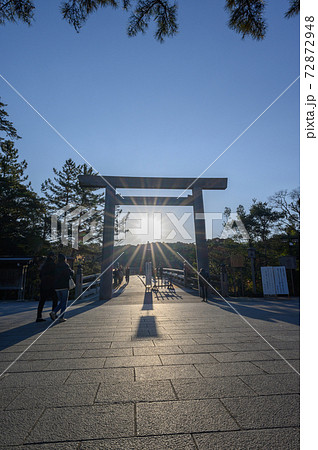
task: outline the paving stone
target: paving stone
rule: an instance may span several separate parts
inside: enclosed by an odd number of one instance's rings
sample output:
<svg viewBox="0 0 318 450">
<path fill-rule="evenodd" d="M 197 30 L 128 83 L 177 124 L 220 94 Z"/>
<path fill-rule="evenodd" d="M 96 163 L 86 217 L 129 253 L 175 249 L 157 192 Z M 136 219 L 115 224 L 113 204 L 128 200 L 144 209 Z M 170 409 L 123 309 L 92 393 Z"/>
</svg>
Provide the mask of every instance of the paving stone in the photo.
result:
<svg viewBox="0 0 318 450">
<path fill-rule="evenodd" d="M 159 347 L 135 347 L 133 348 L 133 352 L 135 356 L 149 355 L 153 355 L 174 354 L 181 354 L 183 353 L 180 347 L 176 346 L 163 346 Z"/>
<path fill-rule="evenodd" d="M 155 347 L 156 346 L 168 346 L 175 345 L 179 346 L 184 345 L 193 345 L 197 343 L 192 339 L 184 338 L 186 339 L 180 339 L 162 340 L 154 340 Z"/>
<path fill-rule="evenodd" d="M 83 350 L 84 352 L 88 350 L 93 350 L 95 349 L 100 350 L 105 349 L 109 349 L 111 345 L 111 342 L 95 343 L 97 342 L 87 342 L 83 343 L 67 343 L 65 346 L 65 350 Z"/>
<path fill-rule="evenodd" d="M 43 336 L 43 344 L 51 346 L 54 350 L 54 345 L 62 345 L 66 344 L 64 336 L 62 337 L 57 337 L 53 339 L 51 338 L 49 339 L 45 336 Z M 92 337 L 88 336 L 86 337 L 68 337 L 67 340 L 67 344 L 89 343 L 92 341 Z"/>
<path fill-rule="evenodd" d="M 101 337 L 96 337 L 92 339 L 92 342 L 97 343 L 103 343 L 107 342 L 112 343 L 110 342 L 116 341 L 120 342 L 123 341 L 123 342 L 127 341 L 131 341 L 130 335 L 129 337 L 127 337 L 114 339 L 114 337 L 107 337 L 103 336 Z"/>
<path fill-rule="evenodd" d="M 171 380 L 178 398 L 182 400 L 193 399 L 215 398 L 245 396 L 251 396 L 256 395 L 254 391 L 245 384 L 242 380 L 237 377 L 217 377 L 213 378 L 185 379 L 179 379 Z"/>
<path fill-rule="evenodd" d="M 238 352 L 243 351 L 252 351 L 265 350 L 269 350 L 271 347 L 264 341 L 261 341 L 253 343 L 249 342 L 243 343 L 229 343 L 225 345 L 232 351 Z"/>
<path fill-rule="evenodd" d="M 73 359 L 56 359 L 52 361 L 48 365 L 45 370 L 62 370 L 83 369 L 90 369 L 103 368 L 106 358 L 81 358 Z"/>
<path fill-rule="evenodd" d="M 0 379 L 0 388 L 7 387 L 24 387 L 29 386 L 52 385 L 59 385 L 63 384 L 70 374 L 70 371 L 56 371 L 52 372 L 48 371 L 43 372 L 31 372 L 11 373 L 7 373 L 3 375 Z"/>
<path fill-rule="evenodd" d="M 188 433 L 208 431 L 234 430 L 239 428 L 219 400 L 211 399 L 213 400 L 193 400 L 189 401 L 150 403 L 137 404 L 137 434 L 142 435 L 180 433 Z"/>
<path fill-rule="evenodd" d="M 221 344 L 203 344 L 201 345 L 197 344 L 195 345 L 189 345 L 191 346 L 185 345 L 180 345 L 180 347 L 184 353 L 207 353 L 226 352 L 230 352 L 230 350 L 225 346 Z"/>
<path fill-rule="evenodd" d="M 274 374 L 275 373 L 290 373 L 295 371 L 288 365 L 286 361 L 285 361 L 281 359 L 280 360 L 268 361 L 254 361 L 253 364 L 268 373 Z M 299 372 L 299 361 L 294 361 L 292 360 L 288 362 Z"/>
<path fill-rule="evenodd" d="M 5 389 L 0 389 L 0 410 L 4 410 L 23 390 L 23 388 L 3 388 Z"/>
<path fill-rule="evenodd" d="M 6 409 L 26 409 L 30 410 L 45 407 L 49 408 L 54 407 L 93 405 L 97 390 L 99 385 L 96 382 L 95 384 L 75 385 L 62 385 L 57 387 L 55 386 L 37 387 L 37 389 L 31 388 L 25 388 L 9 405 Z"/>
<path fill-rule="evenodd" d="M 300 387 L 300 379 L 299 375 L 295 373 L 281 374 L 267 375 L 257 375 L 241 376 L 240 378 L 249 386 L 260 395 L 279 394 L 284 394 L 299 393 Z"/>
<path fill-rule="evenodd" d="M 0 362 L 8 362 L 8 364 L 15 360 L 19 354 L 18 352 L 7 352 L 1 351 L 0 354 Z"/>
<path fill-rule="evenodd" d="M 132 340 L 134 341 L 126 342 L 112 342 L 111 344 L 111 348 L 116 348 L 135 347 L 145 347 L 149 346 L 153 348 L 154 344 L 152 340 Z"/>
<path fill-rule="evenodd" d="M 136 379 L 137 381 L 146 380 L 162 380 L 166 379 L 187 378 L 201 378 L 200 374 L 193 365 L 174 365 L 170 366 L 163 366 L 141 367 L 135 367 Z"/>
<path fill-rule="evenodd" d="M 170 381 L 142 381 L 130 383 L 114 383 L 116 384 L 104 383 L 101 384 L 96 397 L 96 402 L 137 402 L 152 401 L 175 400 L 176 398 L 171 385 Z"/>
<path fill-rule="evenodd" d="M 105 363 L 105 367 L 128 367 L 147 366 L 162 365 L 162 364 L 158 356 L 130 356 L 126 357 L 111 357 L 107 358 Z"/>
<path fill-rule="evenodd" d="M 174 355 L 161 355 L 160 357 L 164 365 L 185 364 L 208 363 L 213 363 L 217 362 L 215 358 L 209 354 L 205 353 L 199 354 L 192 354 L 188 353 L 190 354 Z"/>
<path fill-rule="evenodd" d="M 17 446 L 14 447 L 14 450 L 29 450 L 27 449 L 34 450 L 53 450 L 52 447 L 52 443 L 48 443 L 50 444 L 36 444 Z M 80 448 L 81 443 L 79 442 L 67 442 L 59 443 L 55 442 L 54 445 L 54 450 L 58 449 L 65 450 L 79 450 Z"/>
<path fill-rule="evenodd" d="M 45 344 L 41 342 L 40 338 L 36 343 L 29 348 L 26 353 L 48 352 L 54 351 L 61 351 L 65 350 L 67 346 L 66 346 L 65 342 L 59 343 L 60 344 L 55 343 L 54 345 L 52 344 Z"/>
<path fill-rule="evenodd" d="M 215 336 L 214 338 L 207 335 L 207 336 L 196 337 L 192 339 L 198 344 L 211 344 L 209 345 L 217 344 L 222 343 L 220 344 L 231 343 L 237 343 L 239 342 L 237 338 L 233 337 L 227 337 L 229 336 L 223 337 L 218 336 L 217 339 Z"/>
<path fill-rule="evenodd" d="M 263 428 L 292 427 L 299 427 L 299 395 L 274 395 L 272 396 L 250 397 L 244 397 L 233 399 L 222 399 L 223 403 L 241 427 L 246 429 Z"/>
<path fill-rule="evenodd" d="M 297 341 L 290 341 L 276 340 L 271 338 L 273 337 L 269 337 L 268 340 L 273 347 L 278 350 L 299 350 L 300 346 L 299 338 Z"/>
<path fill-rule="evenodd" d="M 15 345 L 12 345 L 12 340 L 7 342 L 3 341 L 3 339 L 1 335 L 0 350 L 0 354 L 11 353 L 22 353 L 27 347 L 27 345 L 23 345 L 19 344 Z M 18 355 L 14 356 L 17 357 Z"/>
<path fill-rule="evenodd" d="M 292 359 L 290 360 L 300 359 L 300 351 L 298 350 L 279 350 L 279 354 L 273 350 L 270 350 L 266 351 L 262 351 L 262 353 L 268 354 L 272 359 L 276 360 L 280 360 L 282 359 L 280 355 L 281 355 L 287 359 L 287 360 Z"/>
<path fill-rule="evenodd" d="M 26 441 L 28 443 L 64 441 L 64 440 L 101 439 L 109 437 L 121 437 L 134 436 L 134 406 L 129 404 L 104 404 L 102 405 L 76 407 L 54 408 L 46 410 L 31 432 Z"/>
<path fill-rule="evenodd" d="M 201 303 L 199 298 L 177 288 L 178 298 L 153 301 L 153 310 L 143 310 L 144 289 L 138 278 L 132 277 L 131 283 L 121 294 L 106 302 L 80 302 L 74 305 L 65 324 L 52 327 L 11 367 L 24 372 L 6 373 L 0 379 L 0 403 L 8 420 L 5 432 L 14 436 L 11 440 L 17 448 L 48 449 L 100 448 L 115 449 L 169 449 L 248 448 L 285 449 L 294 448 L 297 441 L 298 376 L 272 348 L 222 302 L 211 301 L 207 304 Z M 261 300 L 247 301 L 241 299 L 232 303 L 247 317 L 252 311 L 255 318 L 248 318 L 252 325 L 298 369 L 299 326 L 294 324 L 298 313 L 293 302 Z M 1 340 L 0 365 L 13 361 L 46 328 L 33 323 L 38 303 L 24 304 L 9 301 L 7 306 L 25 312 L 11 315 L 0 323 Z M 26 426 L 20 435 L 14 432 L 19 421 Z M 102 367 L 99 363 L 108 361 L 121 367 Z M 44 414 L 29 421 L 30 414 L 38 410 Z M 277 320 L 271 323 L 268 319 L 271 309 Z M 11 444 L 0 445 L 1 449 L 8 450 Z M 4 306 L 0 301 L 0 314 Z M 51 309 L 46 306 L 45 315 Z"/>
<path fill-rule="evenodd" d="M 42 413 L 44 409 L 36 409 L 31 411 L 0 411 L 0 446 L 6 447 L 10 445 L 17 445 L 22 444 L 27 435 L 34 425 Z"/>
<path fill-rule="evenodd" d="M 19 359 L 17 362 L 12 361 L 13 363 L 10 368 L 9 365 L 12 363 L 6 362 L 4 367 L 3 370 L 7 368 L 8 368 L 7 372 L 20 372 L 37 371 L 41 371 L 46 369 L 50 362 L 50 360 L 24 361 Z"/>
<path fill-rule="evenodd" d="M 273 360 L 273 359 L 272 355 L 266 352 L 260 351 L 249 351 L 231 352 L 227 351 L 229 352 L 219 353 L 212 353 L 213 357 L 220 362 L 224 362 L 247 361 L 254 361 L 269 360 Z"/>
<path fill-rule="evenodd" d="M 299 449 L 300 442 L 299 435 L 299 430 L 295 428 L 278 428 L 280 429 L 238 431 L 230 432 L 193 434 L 199 450 L 213 450 L 217 449 L 238 450 L 244 450 L 248 449 L 259 450 L 266 450 L 271 449 L 280 450 L 284 450 L 288 449 L 293 450 Z"/>
<path fill-rule="evenodd" d="M 132 348 L 104 348 L 100 349 L 93 349 L 87 350 L 83 353 L 82 358 L 89 358 L 100 357 L 104 358 L 112 356 L 121 357 L 128 356 L 132 356 L 133 354 Z"/>
<path fill-rule="evenodd" d="M 53 349 L 49 351 L 41 352 L 43 351 L 33 352 L 26 352 L 21 358 L 21 360 L 39 360 L 44 359 L 42 360 L 63 359 L 68 359 L 77 358 L 81 357 L 84 351 L 82 350 L 73 350 L 71 351 L 67 350 L 59 351 L 55 351 L 53 346 Z"/>
<path fill-rule="evenodd" d="M 212 364 L 195 364 L 195 366 L 200 373 L 203 377 L 224 376 L 232 376 L 252 374 L 261 374 L 265 372 L 254 365 L 250 362 L 240 362 L 218 363 L 217 362 Z"/>
<path fill-rule="evenodd" d="M 89 383 L 101 382 L 104 383 L 110 381 L 117 381 L 124 380 L 128 382 L 134 382 L 134 368 L 104 368 L 102 369 L 92 369 L 74 370 L 69 377 L 66 382 L 66 384 Z"/>
<path fill-rule="evenodd" d="M 177 450 L 181 449 L 186 450 L 196 450 L 196 447 L 190 434 L 184 435 L 177 435 L 146 437 L 140 437 L 116 439 L 109 439 L 101 441 L 98 440 L 82 442 L 80 449 L 83 450 L 90 450 L 88 449 L 97 450 L 121 450 L 125 449 L 134 450 Z"/>
</svg>

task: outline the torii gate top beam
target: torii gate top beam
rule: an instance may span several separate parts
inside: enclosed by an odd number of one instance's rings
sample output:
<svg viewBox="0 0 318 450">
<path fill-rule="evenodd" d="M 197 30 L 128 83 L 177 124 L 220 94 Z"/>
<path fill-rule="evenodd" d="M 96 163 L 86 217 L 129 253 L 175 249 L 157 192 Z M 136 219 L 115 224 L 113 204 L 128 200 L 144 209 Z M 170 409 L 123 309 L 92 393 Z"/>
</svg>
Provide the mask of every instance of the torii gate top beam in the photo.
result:
<svg viewBox="0 0 318 450">
<path fill-rule="evenodd" d="M 174 197 L 148 197 L 126 196 L 123 198 L 118 195 L 116 197 L 116 202 L 120 205 L 145 206 L 193 206 L 193 196 L 182 197 L 178 198 Z"/>
<path fill-rule="evenodd" d="M 79 176 L 80 185 L 86 187 L 105 188 L 111 186 L 115 188 L 134 189 L 189 189 L 198 188 L 206 190 L 225 190 L 227 187 L 227 178 L 180 178 L 158 177 L 129 177 L 88 175 L 87 175 Z"/>
</svg>

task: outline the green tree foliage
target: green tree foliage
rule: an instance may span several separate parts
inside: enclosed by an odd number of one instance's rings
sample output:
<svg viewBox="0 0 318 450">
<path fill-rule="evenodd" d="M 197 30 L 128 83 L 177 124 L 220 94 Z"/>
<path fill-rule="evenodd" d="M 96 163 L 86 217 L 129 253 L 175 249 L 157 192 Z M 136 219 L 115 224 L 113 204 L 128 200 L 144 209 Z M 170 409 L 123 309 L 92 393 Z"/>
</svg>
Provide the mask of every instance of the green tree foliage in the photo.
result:
<svg viewBox="0 0 318 450">
<path fill-rule="evenodd" d="M 53 168 L 54 175 L 54 179 L 49 178 L 42 183 L 41 188 L 50 210 L 57 210 L 67 206 L 69 204 L 76 204 L 78 191 L 77 186 L 78 182 L 79 168 L 72 159 L 67 159 L 61 170 Z"/>
<path fill-rule="evenodd" d="M 47 208 L 51 216 L 64 209 L 65 213 L 72 214 L 72 223 L 78 221 L 78 228 L 79 238 L 83 238 L 88 233 L 91 226 L 96 227 L 96 232 L 101 239 L 100 231 L 102 222 L 102 207 L 104 203 L 104 195 L 99 193 L 89 188 L 84 188 L 79 184 L 78 175 L 89 175 L 93 174 L 93 169 L 86 164 L 78 165 L 71 159 L 66 160 L 61 169 L 52 168 L 55 175 L 53 179 L 49 178 L 42 183 L 41 189 L 46 200 Z M 81 220 L 87 212 L 95 212 L 85 217 L 85 220 Z M 60 234 L 57 238 L 61 239 Z M 74 250 L 70 251 L 74 254 Z"/>
<path fill-rule="evenodd" d="M 43 229 L 44 212 L 45 212 L 44 204 L 35 192 L 31 189 L 31 183 L 27 181 L 27 177 L 25 173 L 28 163 L 24 160 L 20 160 L 18 150 L 14 146 L 13 139 L 20 139 L 15 128 L 10 120 L 8 120 L 8 114 L 5 109 L 7 105 L 1 102 L 0 103 L 0 145 L 0 250 L 1 254 L 9 256 L 16 255 L 31 255 L 40 250 L 44 242 Z"/>
<path fill-rule="evenodd" d="M 21 138 L 18 136 L 17 131 L 13 125 L 11 121 L 8 120 L 8 114 L 5 109 L 7 105 L 3 103 L 0 100 L 0 133 L 4 133 L 5 135 L 3 138 L 0 134 L 0 143 L 6 139 L 4 138 L 13 140 Z"/>
<path fill-rule="evenodd" d="M 5 140 L 0 143 L 0 228 L 1 232 L 0 237 L 0 242 L 1 254 L 9 256 L 18 255 L 33 255 L 41 249 L 44 243 L 43 234 L 43 222 L 45 210 L 44 204 L 38 196 L 32 189 L 25 173 L 27 166 L 26 160 L 19 161 L 19 154 L 12 141 Z"/>
<path fill-rule="evenodd" d="M 3 24 L 7 22 L 11 22 L 22 21 L 30 25 L 34 17 L 34 2 L 29 0 L 0 0 L 0 24 Z"/>
<path fill-rule="evenodd" d="M 295 230 L 295 232 L 299 232 L 300 228 L 300 192 L 299 187 L 289 192 L 286 190 L 282 190 L 276 193 L 270 197 L 270 203 L 272 207 L 281 212 L 283 221 L 281 223 L 280 230 L 284 230 L 291 229 Z"/>
<path fill-rule="evenodd" d="M 265 37 L 266 29 L 266 24 L 264 18 L 264 13 L 265 5 L 263 1 L 259 0 L 226 0 L 226 8 L 230 14 L 230 18 L 228 24 L 230 28 L 242 35 L 242 39 L 247 35 L 251 36 L 255 39 L 260 40 Z"/>
<path fill-rule="evenodd" d="M 155 37 L 158 41 L 162 42 L 165 38 L 175 35 L 178 31 L 177 12 L 177 2 L 174 0 L 69 0 L 60 2 L 62 15 L 78 32 L 90 15 L 99 9 L 108 6 L 115 8 L 121 7 L 130 13 L 127 32 L 129 36 L 134 36 L 140 32 L 144 33 L 151 22 L 155 22 L 156 26 Z M 264 38 L 266 33 L 266 22 L 264 18 L 265 6 L 264 0 L 225 0 L 225 8 L 229 14 L 229 27 L 244 37 L 249 35 L 254 39 L 260 40 Z M 34 16 L 34 2 L 30 0 L 0 0 L 0 25 L 9 21 L 14 22 L 19 20 L 24 22 L 30 24 Z M 284 16 L 288 18 L 299 13 L 300 4 L 300 0 L 290 0 L 289 8 Z"/>
</svg>

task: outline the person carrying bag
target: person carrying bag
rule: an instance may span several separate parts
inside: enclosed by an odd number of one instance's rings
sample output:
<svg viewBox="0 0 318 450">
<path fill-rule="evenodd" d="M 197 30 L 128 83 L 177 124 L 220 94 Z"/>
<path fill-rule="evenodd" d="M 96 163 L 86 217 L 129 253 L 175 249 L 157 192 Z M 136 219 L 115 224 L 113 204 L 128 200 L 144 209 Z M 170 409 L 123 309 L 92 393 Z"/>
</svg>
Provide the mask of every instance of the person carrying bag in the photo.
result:
<svg viewBox="0 0 318 450">
<path fill-rule="evenodd" d="M 66 261 L 66 256 L 60 253 L 58 256 L 58 260 L 55 271 L 55 280 L 54 285 L 55 289 L 58 299 L 58 304 L 49 315 L 53 321 L 57 319 L 57 314 L 60 310 L 59 322 L 65 322 L 67 319 L 64 318 L 64 314 L 67 304 L 69 294 L 71 279 L 75 288 L 75 283 L 71 277 L 74 275 L 74 272 Z"/>
</svg>

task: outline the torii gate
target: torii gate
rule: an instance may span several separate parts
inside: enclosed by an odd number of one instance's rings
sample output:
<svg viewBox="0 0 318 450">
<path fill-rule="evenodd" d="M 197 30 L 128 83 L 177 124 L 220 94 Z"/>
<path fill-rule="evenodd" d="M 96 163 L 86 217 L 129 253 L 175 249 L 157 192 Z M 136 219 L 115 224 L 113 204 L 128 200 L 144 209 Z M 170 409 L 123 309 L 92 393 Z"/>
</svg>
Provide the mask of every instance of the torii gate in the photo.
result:
<svg viewBox="0 0 318 450">
<path fill-rule="evenodd" d="M 108 270 L 104 273 L 105 269 L 113 262 L 114 240 L 115 208 L 116 205 L 170 206 L 193 206 L 197 264 L 198 269 L 203 268 L 209 273 L 209 265 L 204 216 L 204 208 L 202 190 L 225 190 L 227 187 L 227 178 L 187 178 L 133 177 L 103 176 L 91 175 L 81 175 L 79 178 L 80 185 L 84 187 L 101 188 L 105 188 L 105 201 L 103 235 L 102 262 L 101 267 L 100 294 L 100 300 L 109 300 L 112 296 L 112 270 Z M 192 194 L 187 197 L 144 197 L 128 196 L 124 198 L 115 193 L 117 188 L 132 189 L 173 189 L 192 190 Z"/>
</svg>

